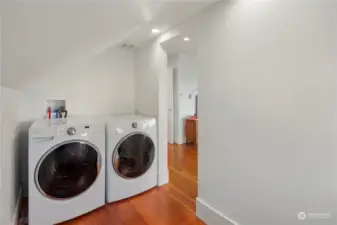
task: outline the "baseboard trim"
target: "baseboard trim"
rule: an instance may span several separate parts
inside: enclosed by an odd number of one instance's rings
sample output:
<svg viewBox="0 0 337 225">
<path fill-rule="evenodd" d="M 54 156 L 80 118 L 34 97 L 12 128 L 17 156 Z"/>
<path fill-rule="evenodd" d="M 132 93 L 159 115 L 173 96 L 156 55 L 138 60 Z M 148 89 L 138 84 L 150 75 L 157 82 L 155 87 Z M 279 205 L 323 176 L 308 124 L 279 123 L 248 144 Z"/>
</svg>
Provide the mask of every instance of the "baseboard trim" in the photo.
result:
<svg viewBox="0 0 337 225">
<path fill-rule="evenodd" d="M 19 191 L 18 197 L 17 197 L 15 210 L 12 218 L 12 225 L 18 225 L 20 210 L 21 203 L 22 193 L 22 186 Z"/>
<path fill-rule="evenodd" d="M 207 224 L 210 225 L 240 225 L 235 222 L 227 217 L 207 204 L 202 199 L 198 198 L 197 197 L 196 206 L 196 215 Z"/>
<path fill-rule="evenodd" d="M 158 180 L 157 185 L 158 187 L 169 183 L 169 171 L 167 168 L 167 170 L 159 172 L 158 175 Z"/>
</svg>

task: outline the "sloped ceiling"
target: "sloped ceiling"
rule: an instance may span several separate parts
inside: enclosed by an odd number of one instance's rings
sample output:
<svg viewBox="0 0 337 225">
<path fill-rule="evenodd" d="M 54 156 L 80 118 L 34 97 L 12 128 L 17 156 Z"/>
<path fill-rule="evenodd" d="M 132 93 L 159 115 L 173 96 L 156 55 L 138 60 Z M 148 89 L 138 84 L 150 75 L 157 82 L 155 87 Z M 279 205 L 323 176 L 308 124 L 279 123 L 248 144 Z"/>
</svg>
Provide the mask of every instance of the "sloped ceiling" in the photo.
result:
<svg viewBox="0 0 337 225">
<path fill-rule="evenodd" d="M 157 1 L 151 0 L 131 1 L 39 1 L 8 1 L 3 8 L 3 57 L 3 71 L 2 84 L 9 87 L 18 88 L 33 77 L 43 76 L 47 72 L 71 63 L 79 61 L 104 51 L 118 44 L 125 43 L 137 46 L 154 37 L 151 33 L 151 28 L 155 27 L 163 31 L 178 23 L 214 2 L 213 0 L 197 2 L 193 1 Z"/>
</svg>

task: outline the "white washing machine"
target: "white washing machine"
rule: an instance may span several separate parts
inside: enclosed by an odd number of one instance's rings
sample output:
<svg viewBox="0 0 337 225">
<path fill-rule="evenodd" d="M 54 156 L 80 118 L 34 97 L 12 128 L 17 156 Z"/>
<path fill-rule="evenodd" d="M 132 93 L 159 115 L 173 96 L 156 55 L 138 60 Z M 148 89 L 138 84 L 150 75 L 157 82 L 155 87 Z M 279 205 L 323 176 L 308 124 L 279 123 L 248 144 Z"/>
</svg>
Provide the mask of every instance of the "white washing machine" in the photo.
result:
<svg viewBox="0 0 337 225">
<path fill-rule="evenodd" d="M 156 140 L 157 136 L 156 131 L 156 122 L 155 118 L 151 118 L 140 116 L 120 116 L 109 119 L 106 125 L 107 133 L 106 142 L 107 140 L 107 149 L 106 166 L 107 170 L 106 175 L 106 198 L 107 202 L 112 202 L 127 198 L 141 193 L 154 187 L 157 186 L 158 169 L 157 160 L 157 147 Z"/>
<path fill-rule="evenodd" d="M 40 120 L 33 123 L 29 131 L 29 224 L 34 225 L 49 225 L 68 220 L 86 213 L 95 209 L 105 204 L 105 123 L 93 123 L 88 119 L 69 118 L 67 119 Z"/>
</svg>

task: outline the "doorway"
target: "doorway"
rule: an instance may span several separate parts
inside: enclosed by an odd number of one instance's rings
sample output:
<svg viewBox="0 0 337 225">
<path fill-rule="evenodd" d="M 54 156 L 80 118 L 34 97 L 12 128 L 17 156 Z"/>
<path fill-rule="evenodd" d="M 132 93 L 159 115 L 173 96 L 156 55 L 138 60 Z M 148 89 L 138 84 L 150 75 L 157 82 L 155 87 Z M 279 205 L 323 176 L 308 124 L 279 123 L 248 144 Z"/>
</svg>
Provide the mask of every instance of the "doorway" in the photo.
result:
<svg viewBox="0 0 337 225">
<path fill-rule="evenodd" d="M 168 152 L 169 186 L 173 195 L 186 207 L 193 211 L 196 211 L 196 200 L 198 193 L 198 157 L 197 132 L 193 131 L 194 140 L 190 139 L 188 133 L 188 129 L 195 127 L 195 125 L 189 126 L 191 118 L 194 123 L 197 119 L 197 105 L 196 101 L 198 93 L 198 79 L 196 58 L 196 54 L 190 54 L 177 52 L 172 54 L 168 53 L 168 71 L 167 84 L 168 92 L 167 101 L 168 124 L 167 128 Z M 172 48 L 171 44 L 167 47 Z"/>
<path fill-rule="evenodd" d="M 169 65 L 168 72 L 168 109 L 168 144 L 198 144 L 198 119 L 197 115 L 198 85 L 198 72 L 196 60 L 196 55 L 188 54 L 177 54 L 173 55 L 169 55 L 168 60 L 169 60 L 168 65 Z"/>
</svg>

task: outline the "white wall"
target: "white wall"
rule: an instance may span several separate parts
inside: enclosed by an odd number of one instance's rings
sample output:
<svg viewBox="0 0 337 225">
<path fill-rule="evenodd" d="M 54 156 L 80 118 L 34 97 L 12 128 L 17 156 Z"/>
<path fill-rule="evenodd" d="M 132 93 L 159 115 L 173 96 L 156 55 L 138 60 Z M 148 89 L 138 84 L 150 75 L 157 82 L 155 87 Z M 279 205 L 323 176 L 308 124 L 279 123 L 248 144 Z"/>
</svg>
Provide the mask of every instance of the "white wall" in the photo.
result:
<svg viewBox="0 0 337 225">
<path fill-rule="evenodd" d="M 20 111 L 20 119 L 24 121 L 42 117 L 46 115 L 46 108 L 45 103 L 47 99 L 65 99 L 67 108 L 69 115 L 84 114 L 109 114 L 134 113 L 134 56 L 133 51 L 122 49 L 115 47 L 91 57 L 62 67 L 58 67 L 40 77 L 32 79 L 20 88 L 18 89 L 23 94 L 23 98 Z"/>
<path fill-rule="evenodd" d="M 135 87 L 135 106 L 137 113 L 141 113 L 145 115 L 158 116 L 158 77 L 156 69 L 156 62 L 154 57 L 156 45 L 147 44 L 135 50 L 135 83 L 137 84 Z M 161 53 L 164 55 L 161 57 L 165 58 L 165 53 Z"/>
<path fill-rule="evenodd" d="M 3 86 L 3 78 L 5 75 L 3 72 L 3 41 L 2 18 L 0 12 L 0 218 L 1 224 L 8 225 L 16 224 L 17 220 L 21 193 L 20 171 L 19 156 L 19 134 L 18 128 L 19 122 L 18 117 L 18 113 L 20 101 L 20 92 L 10 88 Z M 1 10 L 1 3 L 0 8 Z"/>
<path fill-rule="evenodd" d="M 3 167 L 2 162 L 2 147 L 0 150 L 0 190 L 0 221 L 3 221 L 3 201 L 2 180 Z M 0 3 L 0 5 L 0 100 L 1 98 L 1 94 L 2 90 L 1 86 L 2 82 L 2 25 L 1 8 L 2 8 Z M 2 145 L 2 111 L 0 108 L 0 128 L 1 126 L 0 133 L 0 148 Z"/>
<path fill-rule="evenodd" d="M 336 65 L 337 35 L 337 6 L 335 1 L 286 1 L 282 0 L 262 1 L 252 0 L 250 1 L 235 1 L 219 4 L 203 16 L 204 20 L 199 26 L 203 28 L 199 51 L 201 69 L 199 95 L 199 123 L 200 127 L 199 158 L 199 203 L 204 203 L 241 225 L 288 225 L 307 224 L 332 225 L 337 224 L 337 144 L 336 140 L 337 134 L 337 69 Z M 331 213 L 332 219 L 309 219 L 302 221 L 297 220 L 297 212 L 316 213 Z M 208 214 L 201 215 L 209 220 L 209 224 L 215 225 L 223 223 L 212 221 Z M 198 210 L 199 216 L 202 210 L 201 206 Z"/>
<path fill-rule="evenodd" d="M 20 174 L 18 138 L 18 113 L 20 98 L 20 94 L 18 91 L 2 86 L 1 87 L 0 109 L 1 113 L 1 156 L 1 167 L 2 171 L 1 180 L 2 185 L 1 190 L 2 197 L 1 201 L 2 207 L 2 218 L 1 223 L 6 225 L 13 224 L 16 220 L 17 212 L 17 208 L 20 198 L 20 192 L 21 188 L 20 179 Z"/>
<path fill-rule="evenodd" d="M 20 198 L 20 183 L 18 153 L 18 139 L 17 130 L 18 120 L 17 114 L 18 110 L 19 92 L 8 88 L 2 85 L 2 48 L 3 44 L 2 37 L 2 23 L 1 12 L 0 15 L 0 218 L 1 224 L 8 225 L 13 224 L 16 220 L 18 205 Z M 1 10 L 1 3 L 0 8 Z"/>
</svg>

